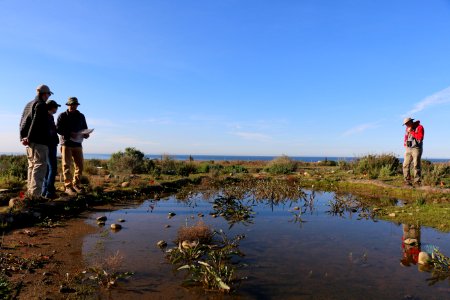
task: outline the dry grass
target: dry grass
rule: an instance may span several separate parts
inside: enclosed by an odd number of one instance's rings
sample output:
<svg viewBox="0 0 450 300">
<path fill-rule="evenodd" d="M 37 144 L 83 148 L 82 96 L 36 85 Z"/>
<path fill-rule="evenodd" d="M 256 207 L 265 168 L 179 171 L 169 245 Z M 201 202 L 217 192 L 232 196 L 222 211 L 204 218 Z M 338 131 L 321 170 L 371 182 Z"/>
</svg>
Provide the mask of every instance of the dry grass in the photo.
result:
<svg viewBox="0 0 450 300">
<path fill-rule="evenodd" d="M 207 243 L 211 241 L 213 233 L 210 227 L 203 222 L 204 221 L 199 221 L 198 223 L 192 226 L 186 227 L 185 226 L 181 227 L 178 231 L 177 238 L 176 242 L 189 241 L 198 241 L 202 243 Z"/>
</svg>

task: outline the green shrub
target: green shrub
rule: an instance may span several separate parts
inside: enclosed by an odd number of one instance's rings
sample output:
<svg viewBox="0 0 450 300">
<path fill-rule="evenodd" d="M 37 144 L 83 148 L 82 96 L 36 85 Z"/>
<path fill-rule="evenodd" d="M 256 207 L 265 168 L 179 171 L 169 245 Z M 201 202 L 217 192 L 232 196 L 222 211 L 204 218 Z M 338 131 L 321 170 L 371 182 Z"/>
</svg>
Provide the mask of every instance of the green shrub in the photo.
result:
<svg viewBox="0 0 450 300">
<path fill-rule="evenodd" d="M 384 165 L 379 171 L 378 177 L 383 178 L 387 178 L 394 175 L 396 174 L 391 170 L 391 166 L 388 165 Z"/>
<path fill-rule="evenodd" d="M 355 173 L 366 174 L 372 179 L 377 178 L 380 174 L 380 170 L 385 167 L 384 175 L 389 169 L 389 174 L 393 175 L 399 172 L 400 162 L 396 156 L 392 154 L 382 154 L 378 155 L 367 155 L 360 158 L 356 160 L 355 167 Z"/>
<path fill-rule="evenodd" d="M 233 174 L 240 173 L 248 173 L 248 169 L 243 166 L 239 165 L 230 165 L 232 166 L 228 166 L 224 167 L 223 172 L 226 173 L 235 173 Z"/>
<path fill-rule="evenodd" d="M 110 171 L 121 173 L 129 173 L 136 174 L 149 173 L 154 166 L 154 162 L 152 160 L 146 159 L 144 153 L 134 148 L 126 148 L 124 153 L 120 151 L 113 154 L 108 162 L 108 167 Z"/>
<path fill-rule="evenodd" d="M 298 164 L 289 157 L 285 155 L 276 158 L 268 163 L 266 170 L 267 171 L 272 174 L 289 174 L 296 170 L 297 165 Z"/>
<path fill-rule="evenodd" d="M 210 170 L 210 165 L 207 163 L 202 163 L 197 166 L 197 173 L 208 173 Z"/>
<path fill-rule="evenodd" d="M 422 168 L 422 180 L 423 184 L 428 185 L 434 186 L 440 183 L 443 179 L 445 177 L 449 174 L 450 174 L 450 166 L 443 164 L 437 164 L 435 165 L 426 163 Z"/>
<path fill-rule="evenodd" d="M 84 173 L 85 173 L 89 175 L 97 175 L 100 173 L 99 170 L 108 168 L 107 163 L 104 161 L 97 159 L 89 159 L 84 161 Z"/>
<path fill-rule="evenodd" d="M 354 162 L 351 162 L 343 160 L 339 160 L 337 164 L 339 168 L 339 169 L 347 171 L 353 169 Z"/>
<path fill-rule="evenodd" d="M 328 160 L 326 157 L 324 161 L 319 161 L 318 164 L 320 166 L 336 166 L 337 164 L 337 162 L 332 160 Z"/>
<path fill-rule="evenodd" d="M 159 161 L 159 165 L 161 169 L 161 174 L 172 175 L 176 175 L 177 173 L 177 164 L 176 162 L 171 156 L 167 155 L 163 155 L 163 156 L 160 162 Z"/>
<path fill-rule="evenodd" d="M 182 162 L 176 162 L 176 174 L 180 176 L 189 176 L 190 174 L 194 174 L 197 172 L 197 168 L 193 163 L 189 162 L 188 163 L 184 162 L 180 161 Z"/>
<path fill-rule="evenodd" d="M 20 179 L 27 179 L 28 161 L 26 155 L 0 155 L 0 176 L 11 176 L 16 177 Z"/>
</svg>

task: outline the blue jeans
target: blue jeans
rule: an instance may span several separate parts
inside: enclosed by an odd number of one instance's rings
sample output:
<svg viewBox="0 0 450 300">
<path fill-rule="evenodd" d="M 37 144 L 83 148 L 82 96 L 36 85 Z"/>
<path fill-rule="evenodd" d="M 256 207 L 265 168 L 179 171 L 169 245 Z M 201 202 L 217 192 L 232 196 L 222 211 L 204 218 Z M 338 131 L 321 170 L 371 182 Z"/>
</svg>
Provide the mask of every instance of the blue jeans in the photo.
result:
<svg viewBox="0 0 450 300">
<path fill-rule="evenodd" d="M 46 197 L 50 197 L 55 195 L 56 194 L 55 183 L 55 179 L 57 172 L 57 145 L 54 146 L 52 145 L 48 147 L 49 151 L 48 152 L 48 157 L 47 172 L 44 180 L 43 187 L 42 196 Z"/>
</svg>

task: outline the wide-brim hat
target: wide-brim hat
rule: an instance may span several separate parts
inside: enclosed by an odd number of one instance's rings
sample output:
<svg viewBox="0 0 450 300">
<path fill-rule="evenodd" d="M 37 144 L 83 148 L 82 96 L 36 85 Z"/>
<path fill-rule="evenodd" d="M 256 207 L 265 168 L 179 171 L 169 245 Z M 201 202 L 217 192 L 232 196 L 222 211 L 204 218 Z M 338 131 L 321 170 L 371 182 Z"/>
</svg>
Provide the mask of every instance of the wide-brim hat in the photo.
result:
<svg viewBox="0 0 450 300">
<path fill-rule="evenodd" d="M 55 100 L 47 100 L 46 103 L 47 107 L 61 107 L 60 103 L 59 105 Z"/>
<path fill-rule="evenodd" d="M 79 103 L 77 98 L 75 97 L 69 97 L 67 102 L 66 104 L 67 106 L 72 105 L 80 105 L 80 103 Z"/>
<path fill-rule="evenodd" d="M 43 85 L 39 85 L 37 88 L 37 91 L 41 94 L 46 93 L 53 94 L 53 91 L 52 93 L 50 89 L 47 85 L 41 84 Z"/>
<path fill-rule="evenodd" d="M 414 119 L 409 117 L 405 118 L 403 121 L 403 125 L 406 125 L 408 122 L 413 121 L 414 121 Z"/>
</svg>

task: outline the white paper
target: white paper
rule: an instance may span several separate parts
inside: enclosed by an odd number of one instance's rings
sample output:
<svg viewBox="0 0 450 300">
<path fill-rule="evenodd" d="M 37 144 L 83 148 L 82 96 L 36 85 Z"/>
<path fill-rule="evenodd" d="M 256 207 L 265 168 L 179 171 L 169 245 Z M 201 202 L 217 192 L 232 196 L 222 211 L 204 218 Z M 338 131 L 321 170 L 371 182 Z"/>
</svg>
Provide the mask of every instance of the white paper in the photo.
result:
<svg viewBox="0 0 450 300">
<path fill-rule="evenodd" d="M 84 139 L 84 135 L 89 134 L 90 134 L 95 130 L 93 129 L 85 129 L 76 133 L 74 137 L 73 135 L 70 140 L 77 143 L 82 143 Z"/>
</svg>

